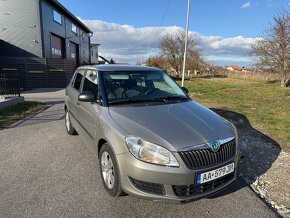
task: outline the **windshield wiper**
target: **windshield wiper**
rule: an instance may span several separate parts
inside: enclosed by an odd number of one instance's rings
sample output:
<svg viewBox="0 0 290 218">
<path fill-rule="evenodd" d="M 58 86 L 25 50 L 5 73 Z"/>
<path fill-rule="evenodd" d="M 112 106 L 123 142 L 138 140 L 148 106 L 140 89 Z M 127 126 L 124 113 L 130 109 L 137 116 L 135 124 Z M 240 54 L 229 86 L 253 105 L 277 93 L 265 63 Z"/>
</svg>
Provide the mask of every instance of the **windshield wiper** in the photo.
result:
<svg viewBox="0 0 290 218">
<path fill-rule="evenodd" d="M 166 102 L 172 100 L 186 101 L 190 98 L 179 96 L 166 96 L 162 97 L 153 99 L 135 99 L 129 98 L 131 99 L 121 100 L 113 101 L 109 102 L 110 105 L 114 105 L 129 104 L 139 103 L 156 102 Z"/>
<path fill-rule="evenodd" d="M 155 98 L 157 99 L 152 99 L 152 100 L 160 102 L 166 102 L 172 100 L 178 100 L 185 101 L 189 99 L 188 97 L 176 96 L 163 96 L 165 97 Z"/>
</svg>

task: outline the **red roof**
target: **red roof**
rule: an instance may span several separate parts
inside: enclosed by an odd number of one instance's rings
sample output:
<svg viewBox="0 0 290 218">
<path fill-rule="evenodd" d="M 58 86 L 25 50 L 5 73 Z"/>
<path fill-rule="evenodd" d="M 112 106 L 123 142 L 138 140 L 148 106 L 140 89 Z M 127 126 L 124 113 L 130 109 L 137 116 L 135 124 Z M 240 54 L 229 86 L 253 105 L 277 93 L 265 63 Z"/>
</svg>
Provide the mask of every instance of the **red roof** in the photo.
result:
<svg viewBox="0 0 290 218">
<path fill-rule="evenodd" d="M 233 65 L 231 66 L 230 67 L 237 71 L 241 71 L 243 69 L 238 66 L 234 65 Z"/>
</svg>

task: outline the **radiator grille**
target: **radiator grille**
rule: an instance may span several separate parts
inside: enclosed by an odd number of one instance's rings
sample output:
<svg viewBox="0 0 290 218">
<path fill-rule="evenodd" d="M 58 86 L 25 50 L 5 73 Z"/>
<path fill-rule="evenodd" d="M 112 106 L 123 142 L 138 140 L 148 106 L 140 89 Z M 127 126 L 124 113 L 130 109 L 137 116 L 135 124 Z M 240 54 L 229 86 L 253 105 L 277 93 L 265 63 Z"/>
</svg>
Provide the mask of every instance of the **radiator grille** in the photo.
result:
<svg viewBox="0 0 290 218">
<path fill-rule="evenodd" d="M 190 151 L 186 151 L 178 152 L 184 162 L 189 169 L 197 169 L 205 167 L 208 167 L 218 163 L 226 161 L 230 159 L 235 155 L 236 151 L 236 146 L 235 139 L 227 143 L 221 145 L 219 150 L 216 152 L 214 152 L 209 149 L 196 150 Z"/>
</svg>

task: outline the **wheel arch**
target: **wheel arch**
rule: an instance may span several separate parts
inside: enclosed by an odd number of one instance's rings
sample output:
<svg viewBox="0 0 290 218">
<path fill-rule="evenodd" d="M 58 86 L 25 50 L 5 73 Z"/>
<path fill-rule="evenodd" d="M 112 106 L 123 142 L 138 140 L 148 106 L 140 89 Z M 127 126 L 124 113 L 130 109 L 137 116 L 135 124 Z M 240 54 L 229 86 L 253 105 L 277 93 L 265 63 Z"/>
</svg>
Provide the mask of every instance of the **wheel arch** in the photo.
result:
<svg viewBox="0 0 290 218">
<path fill-rule="evenodd" d="M 109 142 L 103 138 L 102 138 L 98 141 L 98 145 L 97 149 L 98 153 L 97 154 L 99 158 L 99 154 L 101 149 L 101 147 L 105 144 Z"/>
</svg>

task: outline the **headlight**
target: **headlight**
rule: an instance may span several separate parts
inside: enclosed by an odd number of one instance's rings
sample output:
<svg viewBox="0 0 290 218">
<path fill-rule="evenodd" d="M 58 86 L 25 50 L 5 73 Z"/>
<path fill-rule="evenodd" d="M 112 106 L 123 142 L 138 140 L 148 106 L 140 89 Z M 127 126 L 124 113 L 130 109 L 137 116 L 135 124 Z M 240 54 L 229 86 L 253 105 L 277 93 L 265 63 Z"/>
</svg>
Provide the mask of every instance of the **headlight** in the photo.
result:
<svg viewBox="0 0 290 218">
<path fill-rule="evenodd" d="M 132 155 L 136 158 L 143 161 L 150 163 L 167 166 L 178 167 L 179 165 L 176 159 L 172 153 L 168 150 L 162 147 L 147 141 L 140 139 L 142 138 L 132 136 L 128 136 L 125 140 L 128 148 Z"/>
</svg>

